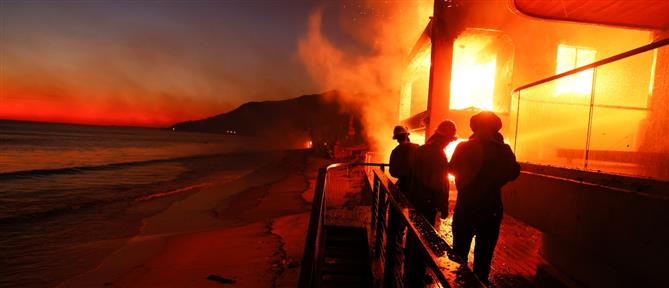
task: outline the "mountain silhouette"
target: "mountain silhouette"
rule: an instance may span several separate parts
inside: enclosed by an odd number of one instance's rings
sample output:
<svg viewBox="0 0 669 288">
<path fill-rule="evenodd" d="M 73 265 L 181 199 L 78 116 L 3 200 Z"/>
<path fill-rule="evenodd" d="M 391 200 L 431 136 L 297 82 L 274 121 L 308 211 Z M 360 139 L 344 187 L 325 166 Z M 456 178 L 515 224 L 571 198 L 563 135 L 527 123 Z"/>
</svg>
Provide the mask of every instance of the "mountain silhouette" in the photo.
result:
<svg viewBox="0 0 669 288">
<path fill-rule="evenodd" d="M 276 101 L 248 102 L 229 112 L 210 117 L 205 119 L 178 123 L 170 127 L 176 131 L 184 131 L 228 134 L 244 136 L 253 136 L 286 141 L 314 141 L 314 143 L 340 143 L 344 141 L 360 142 L 360 113 L 353 107 L 343 107 L 337 100 L 338 91 L 332 91 L 319 94 L 305 95 L 295 98 Z"/>
</svg>

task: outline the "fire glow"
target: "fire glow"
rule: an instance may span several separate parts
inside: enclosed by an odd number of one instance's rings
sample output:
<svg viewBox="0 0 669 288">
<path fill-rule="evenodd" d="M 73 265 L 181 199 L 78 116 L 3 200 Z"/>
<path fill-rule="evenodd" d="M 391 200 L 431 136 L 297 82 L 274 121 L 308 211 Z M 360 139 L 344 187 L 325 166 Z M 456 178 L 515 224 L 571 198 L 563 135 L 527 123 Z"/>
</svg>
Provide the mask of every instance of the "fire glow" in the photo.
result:
<svg viewBox="0 0 669 288">
<path fill-rule="evenodd" d="M 454 141 L 449 143 L 445 149 L 444 148 L 444 152 L 446 155 L 448 160 L 450 161 L 454 152 L 456 148 L 459 143 L 467 141 L 467 138 L 459 138 Z M 415 143 L 419 145 L 424 145 L 426 140 L 424 134 L 420 133 L 414 133 L 411 138 L 413 143 Z M 455 179 L 453 175 L 449 174 L 448 176 L 451 183 Z"/>
<path fill-rule="evenodd" d="M 556 75 L 591 63 L 595 61 L 596 50 L 579 47 L 574 47 L 560 44 L 557 51 L 556 68 Z M 559 96 L 563 94 L 568 94 L 589 95 L 592 89 L 593 73 L 593 69 L 588 69 L 588 70 L 563 78 L 557 80 L 555 94 L 555 96 Z"/>
<path fill-rule="evenodd" d="M 490 111 L 494 110 L 494 94 L 496 81 L 497 61 L 496 54 L 491 52 L 492 40 L 489 36 L 469 32 L 462 35 L 454 42 L 453 53 L 452 79 L 450 85 L 450 109 L 455 110 L 473 109 Z M 400 120 L 410 117 L 410 111 L 415 110 L 412 104 L 426 102 L 417 101 L 411 97 L 427 97 L 427 95 L 415 95 L 412 90 L 416 76 L 428 73 L 431 65 L 431 55 L 429 48 L 417 55 L 407 68 L 402 93 L 402 97 L 405 107 L 400 107 Z"/>
<path fill-rule="evenodd" d="M 450 108 L 454 110 L 460 110 L 473 108 L 490 111 L 493 109 L 493 100 L 497 62 L 496 55 L 486 52 L 490 43 L 490 39 L 483 36 L 469 33 L 459 37 L 454 43 L 453 57 L 452 80 L 450 84 L 451 97 L 450 102 Z"/>
</svg>

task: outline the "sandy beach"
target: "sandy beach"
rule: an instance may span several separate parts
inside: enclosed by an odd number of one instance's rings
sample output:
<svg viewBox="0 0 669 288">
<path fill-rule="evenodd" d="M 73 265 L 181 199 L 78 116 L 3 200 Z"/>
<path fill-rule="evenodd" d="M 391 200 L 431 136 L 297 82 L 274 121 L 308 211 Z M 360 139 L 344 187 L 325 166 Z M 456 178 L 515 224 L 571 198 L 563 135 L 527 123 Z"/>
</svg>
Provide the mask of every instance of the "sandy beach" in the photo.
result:
<svg viewBox="0 0 669 288">
<path fill-rule="evenodd" d="M 234 176 L 228 170 L 225 175 L 213 174 L 203 187 L 188 197 L 173 204 L 163 211 L 144 220 L 140 233 L 129 239 L 117 250 L 104 259 L 96 268 L 61 283 L 58 287 L 219 287 L 230 283 L 234 287 L 296 287 L 308 219 L 308 214 L 317 168 L 325 164 L 325 160 L 310 157 L 307 151 L 288 151 L 268 157 L 264 164 L 253 170 L 236 171 Z"/>
</svg>

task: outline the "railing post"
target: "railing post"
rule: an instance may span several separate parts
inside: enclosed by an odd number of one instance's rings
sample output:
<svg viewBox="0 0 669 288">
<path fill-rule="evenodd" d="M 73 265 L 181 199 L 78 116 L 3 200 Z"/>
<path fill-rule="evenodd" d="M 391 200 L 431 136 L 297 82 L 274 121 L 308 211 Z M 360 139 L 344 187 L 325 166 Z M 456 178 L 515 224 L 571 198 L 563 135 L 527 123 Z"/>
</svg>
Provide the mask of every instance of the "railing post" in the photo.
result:
<svg viewBox="0 0 669 288">
<path fill-rule="evenodd" d="M 517 91 L 517 95 L 518 95 L 517 99 L 516 114 L 515 131 L 514 140 L 514 144 L 513 149 L 514 153 L 518 153 L 517 151 L 518 133 L 520 118 L 519 120 L 520 112 L 520 107 L 521 95 L 521 91 Z"/>
<path fill-rule="evenodd" d="M 405 228 L 400 219 L 399 211 L 395 209 L 388 209 L 388 225 L 386 237 L 386 248 L 384 268 L 384 275 L 383 286 L 387 288 L 402 287 L 402 274 L 403 252 L 402 246 L 404 230 Z"/>
<path fill-rule="evenodd" d="M 323 242 L 323 224 L 325 220 L 325 209 L 324 211 L 325 201 L 324 192 L 327 172 L 327 168 L 320 168 L 318 173 L 317 180 L 312 203 L 312 207 L 307 232 L 307 237 L 305 241 L 305 248 L 299 276 L 299 288 L 316 287 L 320 286 L 320 281 L 316 280 L 320 278 L 320 258 L 322 251 L 321 246 Z"/>
<path fill-rule="evenodd" d="M 372 194 L 371 215 L 371 231 L 377 231 L 375 230 L 377 219 L 377 214 L 378 204 L 380 181 L 375 173 L 373 176 L 373 189 Z"/>
<path fill-rule="evenodd" d="M 386 219 L 387 205 L 386 197 L 386 193 L 385 189 L 379 188 L 379 193 L 377 211 L 378 211 L 377 216 L 377 220 L 376 218 L 377 223 L 375 235 L 375 254 L 378 259 L 382 259 L 383 251 L 384 247 L 383 246 L 383 240 L 385 232 Z"/>
<path fill-rule="evenodd" d="M 590 98 L 588 124 L 586 137 L 584 161 L 584 169 L 587 170 L 588 166 L 589 155 L 591 140 L 592 129 L 593 117 L 594 106 L 595 102 L 596 80 L 597 67 L 593 67 L 593 72 L 591 86 L 591 93 Z"/>
<path fill-rule="evenodd" d="M 407 231 L 406 239 L 406 243 L 404 249 L 404 279 L 403 277 L 405 287 L 419 287 L 421 284 L 423 275 L 417 275 L 424 269 L 419 269 L 419 266 L 424 265 L 420 257 L 418 244 L 418 240 L 414 234 L 410 231 Z"/>
</svg>

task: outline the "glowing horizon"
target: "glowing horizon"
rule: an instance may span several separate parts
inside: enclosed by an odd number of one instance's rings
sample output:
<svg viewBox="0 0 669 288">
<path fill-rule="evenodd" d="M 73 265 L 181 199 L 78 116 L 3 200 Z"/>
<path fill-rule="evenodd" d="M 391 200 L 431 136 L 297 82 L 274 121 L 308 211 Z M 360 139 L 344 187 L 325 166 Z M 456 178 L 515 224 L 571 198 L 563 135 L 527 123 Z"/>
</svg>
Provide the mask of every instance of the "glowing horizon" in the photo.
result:
<svg viewBox="0 0 669 288">
<path fill-rule="evenodd" d="M 227 112 L 248 101 L 277 100 L 321 92 L 296 58 L 297 40 L 305 31 L 307 17 L 316 4 L 290 3 L 276 7 L 273 3 L 181 2 L 55 2 L 1 2 L 0 14 L 0 119 L 102 125 L 120 125 L 162 127 L 184 121 L 200 119 Z"/>
</svg>

